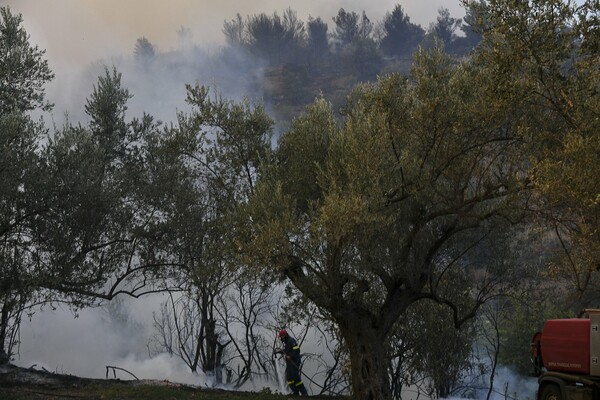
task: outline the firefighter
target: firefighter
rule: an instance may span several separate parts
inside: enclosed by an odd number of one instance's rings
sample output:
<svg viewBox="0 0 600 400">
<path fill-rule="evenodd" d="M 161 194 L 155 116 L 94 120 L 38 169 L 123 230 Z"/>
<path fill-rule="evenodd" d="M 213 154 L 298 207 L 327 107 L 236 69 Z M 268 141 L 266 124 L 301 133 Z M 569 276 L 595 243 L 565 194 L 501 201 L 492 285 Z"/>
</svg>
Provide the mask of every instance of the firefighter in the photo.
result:
<svg viewBox="0 0 600 400">
<path fill-rule="evenodd" d="M 282 354 L 285 358 L 286 364 L 286 374 L 287 382 L 289 387 L 295 395 L 309 396 L 301 378 L 301 359 L 300 348 L 296 340 L 288 334 L 286 330 L 282 328 L 277 335 L 285 347 L 277 352 Z"/>
</svg>

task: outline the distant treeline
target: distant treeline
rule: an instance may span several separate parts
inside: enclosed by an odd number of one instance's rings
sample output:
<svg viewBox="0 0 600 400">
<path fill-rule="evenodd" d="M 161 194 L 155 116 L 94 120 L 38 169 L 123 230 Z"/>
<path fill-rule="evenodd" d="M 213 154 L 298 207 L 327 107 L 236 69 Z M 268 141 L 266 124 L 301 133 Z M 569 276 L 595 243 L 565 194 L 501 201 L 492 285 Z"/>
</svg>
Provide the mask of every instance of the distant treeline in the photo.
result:
<svg viewBox="0 0 600 400">
<path fill-rule="evenodd" d="M 299 19 L 296 12 L 290 8 L 286 9 L 281 16 L 276 12 L 271 15 L 264 13 L 249 15 L 244 18 L 239 14 L 233 19 L 224 23 L 223 32 L 229 45 L 235 48 L 240 48 L 272 65 L 288 63 L 299 64 L 310 64 L 331 56 L 353 56 L 358 68 L 366 75 L 377 71 L 381 66 L 382 58 L 408 58 L 419 46 L 432 47 L 436 39 L 443 42 L 448 52 L 458 54 L 468 52 L 481 38 L 473 26 L 477 17 L 475 13 L 469 10 L 464 20 L 451 17 L 449 10 L 444 8 L 440 9 L 436 21 L 427 29 L 413 23 L 400 5 L 396 5 L 392 12 L 388 12 L 380 22 L 371 21 L 364 10 L 361 14 L 341 8 L 333 19 L 332 27 L 320 17 L 315 18 L 311 17 L 305 22 Z"/>
<path fill-rule="evenodd" d="M 238 76 L 244 77 L 248 91 L 252 92 L 273 107 L 278 119 L 285 120 L 301 111 L 304 106 L 321 94 L 336 106 L 341 106 L 350 88 L 359 82 L 375 80 L 378 76 L 393 72 L 407 73 L 410 68 L 413 53 L 420 48 L 431 49 L 438 45 L 443 46 L 446 52 L 459 57 L 468 54 L 481 40 L 480 24 L 486 12 L 485 4 L 475 2 L 466 8 L 464 19 L 452 17 L 446 8 L 439 9 L 436 20 L 426 28 L 414 23 L 399 4 L 380 21 L 372 21 L 364 10 L 360 13 L 341 8 L 329 22 L 321 17 L 309 17 L 307 21 L 301 20 L 293 8 L 288 8 L 280 15 L 277 11 L 270 14 L 264 12 L 245 16 L 238 13 L 233 19 L 224 22 L 222 31 L 226 40 L 226 45 L 218 55 L 219 74 L 234 68 Z M 146 37 L 140 37 L 135 45 L 134 54 L 141 68 L 147 68 L 156 60 L 155 47 Z M 177 32 L 181 49 L 191 49 L 191 29 L 183 27 Z M 255 77 L 265 77 L 264 81 L 257 82 Z M 220 90 L 229 83 L 219 83 Z M 186 63 L 195 62 L 186 58 Z M 174 55 L 163 54 L 168 58 Z"/>
</svg>

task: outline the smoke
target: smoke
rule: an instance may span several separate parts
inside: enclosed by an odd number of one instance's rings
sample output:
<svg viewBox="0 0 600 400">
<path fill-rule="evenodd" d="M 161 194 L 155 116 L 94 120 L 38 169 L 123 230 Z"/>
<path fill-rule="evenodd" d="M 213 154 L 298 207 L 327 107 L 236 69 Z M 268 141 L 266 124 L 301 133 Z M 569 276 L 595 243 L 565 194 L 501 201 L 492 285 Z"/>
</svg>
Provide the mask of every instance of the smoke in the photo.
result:
<svg viewBox="0 0 600 400">
<path fill-rule="evenodd" d="M 176 46 L 176 32 L 181 26 L 190 27 L 196 43 L 203 45 L 223 43 L 222 27 L 224 21 L 233 19 L 238 12 L 243 16 L 264 12 L 269 14 L 275 11 L 281 14 L 288 6 L 297 11 L 299 19 L 307 20 L 309 16 L 319 17 L 329 24 L 340 8 L 361 13 L 364 9 L 372 21 L 380 21 L 386 12 L 391 12 L 396 4 L 400 3 L 412 21 L 426 27 L 435 19 L 438 9 L 442 7 L 448 8 L 453 16 L 462 17 L 464 13 L 458 0 L 406 0 L 402 1 L 392 0 L 369 2 L 362 0 L 333 0 L 329 1 L 309 0 L 283 2 L 279 0 L 236 1 L 232 0 L 178 0 L 166 2 L 161 0 L 130 0 L 126 1 L 110 0 L 55 0 L 51 2 L 35 0 L 2 0 L 2 4 L 8 4 L 12 10 L 23 14 L 26 27 L 34 42 L 47 50 L 51 63 L 59 68 L 90 63 L 97 59 L 131 52 L 138 37 L 145 36 L 162 51 L 168 51 Z"/>
<path fill-rule="evenodd" d="M 497 400 L 513 399 L 524 400 L 534 400 L 536 392 L 538 386 L 537 379 L 533 377 L 522 376 L 513 371 L 511 367 L 501 366 L 497 371 L 494 381 L 494 390 L 490 400 Z M 481 394 L 487 393 L 487 390 L 478 392 Z"/>
<path fill-rule="evenodd" d="M 19 354 L 13 364 L 26 368 L 33 367 L 53 372 L 97 379 L 114 378 L 130 380 L 135 378 L 176 382 L 203 387 L 213 387 L 228 388 L 215 381 L 215 377 L 201 372 L 193 374 L 178 356 L 171 356 L 166 353 L 151 356 L 148 347 L 149 341 L 154 332 L 152 327 L 153 312 L 159 310 L 160 304 L 166 300 L 166 295 L 156 294 L 137 300 L 126 297 L 117 299 L 100 307 L 83 309 L 75 314 L 67 308 L 37 310 L 35 315 L 22 323 L 20 336 L 21 346 Z M 245 383 L 239 390 L 252 391 L 260 391 L 267 387 L 272 393 L 288 393 L 287 384 L 285 377 L 285 363 L 283 359 L 277 359 L 275 364 L 277 376 L 275 381 L 257 377 Z M 301 347 L 305 355 L 326 353 L 313 336 L 309 335 Z M 305 361 L 305 372 L 307 377 L 311 376 L 315 379 L 312 362 L 306 356 Z M 306 378 L 306 386 L 310 392 L 317 393 L 320 387 L 314 386 L 313 379 Z M 106 367 L 118 367 L 114 369 Z"/>
<path fill-rule="evenodd" d="M 47 86 L 48 99 L 55 104 L 51 118 L 59 127 L 67 118 L 70 122 L 87 124 L 89 118 L 84 112 L 83 105 L 92 92 L 99 76 L 103 76 L 106 69 L 116 68 L 122 75 L 121 85 L 128 90 L 133 96 L 128 102 L 127 118 L 139 117 L 145 112 L 164 122 L 174 121 L 178 111 L 186 111 L 189 107 L 185 104 L 186 92 L 185 85 L 198 83 L 209 86 L 227 98 L 238 100 L 245 96 L 259 101 L 263 93 L 251 84 L 258 81 L 256 76 L 250 74 L 257 68 L 240 71 L 240 65 L 249 66 L 252 61 L 239 54 L 232 54 L 236 62 L 225 63 L 219 52 L 213 53 L 194 47 L 165 53 L 157 53 L 155 57 L 144 62 L 135 59 L 132 55 L 103 59 L 79 69 L 75 69 L 66 77 L 59 77 Z"/>
<path fill-rule="evenodd" d="M 39 369 L 44 368 L 49 371 L 93 378 L 105 378 L 107 374 L 107 366 L 115 366 L 131 372 L 139 379 L 151 379 L 166 380 L 197 385 L 205 385 L 206 376 L 194 374 L 178 359 L 167 354 L 161 354 L 155 357 L 150 358 L 146 347 L 151 328 L 152 312 L 164 299 L 160 296 L 152 296 L 139 303 L 129 299 L 118 299 L 102 307 L 80 310 L 75 316 L 70 310 L 61 308 L 55 310 L 41 309 L 30 319 L 22 322 L 20 338 L 21 343 L 19 356 L 14 363 L 19 366 L 30 367 L 34 365 Z M 116 370 L 116 377 L 122 379 L 134 379 L 129 374 Z M 114 378 L 113 370 L 109 370 L 108 378 Z"/>
<path fill-rule="evenodd" d="M 164 121 L 174 120 L 177 109 L 185 109 L 185 84 L 199 81 L 203 84 L 216 87 L 224 96 L 238 99 L 244 95 L 261 100 L 262 93 L 256 88 L 251 88 L 244 79 L 249 60 L 239 59 L 224 65 L 217 65 L 213 63 L 224 41 L 223 23 L 232 19 L 239 13 L 244 17 L 263 12 L 270 14 L 277 11 L 280 15 L 288 6 L 297 12 L 300 20 L 307 21 L 309 16 L 320 17 L 333 29 L 332 19 L 340 8 L 358 12 L 364 10 L 372 21 L 377 22 L 399 2 L 395 0 L 368 2 L 364 0 L 338 0 L 325 2 L 313 0 L 282 2 L 278 0 L 264 0 L 249 2 L 229 0 L 179 0 L 167 2 L 159 0 L 129 0 L 124 2 L 116 0 L 56 0 L 48 3 L 35 0 L 0 0 L 0 4 L 10 6 L 13 13 L 22 13 L 24 25 L 31 38 L 31 42 L 46 50 L 46 58 L 57 77 L 47 87 L 48 99 L 56 105 L 51 119 L 59 126 L 64 122 L 67 112 L 71 122 L 86 122 L 82 105 L 91 92 L 98 76 L 103 74 L 103 68 L 115 66 L 123 73 L 124 84 L 134 96 L 130 103 L 130 116 L 139 116 L 143 110 Z M 411 21 L 426 27 L 436 19 L 438 8 L 447 7 L 453 16 L 461 17 L 464 13 L 459 0 L 405 0 L 401 4 Z M 137 38 L 146 37 L 154 46 L 158 55 L 170 53 L 171 63 L 162 63 L 159 59 L 143 73 L 131 63 Z M 190 31 L 193 46 L 183 51 L 177 32 L 183 27 Z"/>
<path fill-rule="evenodd" d="M 491 391 L 489 400 L 532 400 L 536 399 L 536 393 L 538 386 L 537 378 L 517 374 L 511 367 L 505 366 L 498 366 L 494 378 L 493 390 Z M 457 400 L 480 399 L 488 399 L 490 376 L 486 375 L 471 384 L 475 387 L 472 391 L 472 396 L 468 398 L 458 397 L 451 397 L 441 400 Z"/>
</svg>

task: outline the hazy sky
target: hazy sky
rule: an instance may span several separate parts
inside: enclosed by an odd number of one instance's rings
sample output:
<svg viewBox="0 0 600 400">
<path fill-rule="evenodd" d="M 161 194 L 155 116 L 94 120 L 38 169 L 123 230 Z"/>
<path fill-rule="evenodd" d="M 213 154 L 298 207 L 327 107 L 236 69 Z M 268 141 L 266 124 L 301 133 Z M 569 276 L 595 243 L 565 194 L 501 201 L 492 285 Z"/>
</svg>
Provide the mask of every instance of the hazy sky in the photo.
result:
<svg viewBox="0 0 600 400">
<path fill-rule="evenodd" d="M 296 11 L 299 19 L 306 22 L 310 16 L 322 18 L 329 26 L 330 32 L 334 30 L 333 18 L 340 8 L 360 14 L 364 10 L 373 23 L 381 21 L 385 14 L 392 11 L 399 3 L 412 21 L 427 29 L 436 18 L 441 7 L 449 9 L 452 16 L 461 18 L 465 15 L 459 0 L 320 0 L 131 0 L 0 0 L 0 6 L 9 5 L 13 14 L 22 13 L 24 26 L 30 37 L 30 41 L 46 51 L 45 57 L 56 76 L 46 87 L 47 98 L 56 105 L 53 113 L 56 123 L 62 121 L 64 113 L 68 113 L 72 122 L 78 122 L 85 118 L 81 105 L 89 95 L 97 76 L 102 73 L 101 65 L 115 66 L 123 73 L 124 83 L 135 97 L 129 104 L 131 113 L 139 116 L 142 109 L 162 120 L 172 120 L 185 99 L 184 83 L 192 83 L 200 77 L 192 70 L 185 76 L 176 76 L 172 73 L 160 75 L 142 76 L 125 65 L 132 56 L 136 40 L 144 35 L 161 53 L 178 47 L 177 31 L 183 26 L 192 32 L 192 43 L 210 51 L 224 43 L 223 24 L 235 18 L 238 12 L 243 18 L 263 12 L 271 15 L 274 11 L 281 15 L 288 6 Z M 243 94 L 254 98 L 255 93 L 245 93 L 235 79 L 241 74 L 228 71 L 235 91 L 218 87 L 227 97 L 238 98 Z M 212 79 L 204 77 L 204 84 L 213 84 Z M 243 63 L 229 68 L 243 68 Z"/>
<path fill-rule="evenodd" d="M 7 0 L 0 0 L 0 5 L 9 5 L 13 13 L 22 13 L 24 24 L 34 43 L 48 51 L 46 55 L 53 69 L 66 68 L 91 62 L 97 59 L 118 54 L 131 54 L 137 37 L 145 36 L 161 50 L 168 50 L 176 46 L 177 31 L 182 26 L 191 29 L 194 42 L 203 44 L 210 43 L 221 43 L 223 39 L 222 29 L 224 21 L 233 19 L 238 12 L 244 17 L 261 12 L 272 14 L 275 10 L 280 14 L 288 7 L 296 10 L 300 19 L 306 21 L 309 16 L 320 17 L 333 29 L 332 18 L 340 8 L 361 13 L 364 9 L 371 21 L 378 21 L 397 4 L 401 4 L 412 21 L 426 28 L 435 20 L 439 7 L 449 8 L 452 16 L 461 17 L 465 14 L 458 0 L 376 0 L 368 2 L 364 0 L 255 0 L 251 1 L 227 0 Z"/>
</svg>

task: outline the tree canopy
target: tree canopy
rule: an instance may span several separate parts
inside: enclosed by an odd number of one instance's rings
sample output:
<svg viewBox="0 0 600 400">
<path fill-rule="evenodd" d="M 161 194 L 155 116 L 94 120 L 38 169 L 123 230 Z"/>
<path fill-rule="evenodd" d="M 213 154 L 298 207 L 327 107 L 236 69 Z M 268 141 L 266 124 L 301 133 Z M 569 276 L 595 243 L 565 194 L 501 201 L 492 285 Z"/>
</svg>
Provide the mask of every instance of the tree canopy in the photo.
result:
<svg viewBox="0 0 600 400">
<path fill-rule="evenodd" d="M 410 17 L 404 13 L 402 6 L 398 4 L 391 13 L 386 14 L 383 21 L 383 28 L 384 34 L 380 45 L 382 50 L 389 55 L 399 56 L 409 54 L 421 41 L 424 35 L 424 31 L 420 26 L 410 22 Z"/>
<path fill-rule="evenodd" d="M 418 54 L 409 78 L 391 75 L 374 85 L 359 86 L 349 98 L 342 124 L 337 124 L 330 106 L 322 99 L 311 106 L 280 139 L 272 174 L 261 185 L 254 200 L 255 213 L 249 228 L 260 263 L 278 269 L 335 321 L 349 349 L 354 393 L 364 399 L 389 397 L 382 347 L 395 321 L 415 302 L 428 298 L 451 308 L 457 326 L 475 315 L 475 309 L 504 286 L 500 283 L 517 267 L 503 256 L 511 242 L 510 232 L 517 224 L 530 222 L 550 207 L 563 217 L 553 219 L 578 284 L 590 281 L 586 262 L 575 262 L 570 246 L 580 234 L 598 232 L 585 221 L 595 221 L 595 211 L 573 206 L 555 208 L 548 203 L 559 192 L 569 198 L 583 200 L 596 208 L 594 184 L 580 185 L 573 174 L 563 182 L 554 166 L 558 156 L 585 177 L 591 177 L 578 160 L 586 160 L 598 168 L 596 147 L 587 139 L 597 141 L 595 98 L 598 59 L 590 52 L 590 43 L 598 43 L 586 20 L 598 7 L 588 3 L 579 9 L 559 1 L 514 4 L 509 1 L 493 1 L 487 10 L 487 26 L 480 51 L 458 65 L 438 49 Z M 459 23 L 441 11 L 435 35 L 450 42 Z M 468 287 L 472 294 L 468 299 L 451 297 L 451 288 Z M 593 255 L 597 236 L 586 246 L 572 247 Z M 589 90 L 578 85 L 593 82 Z M 588 196 L 574 187 L 590 191 Z"/>
<path fill-rule="evenodd" d="M 50 105 L 45 102 L 44 84 L 51 80 L 55 76 L 49 69 L 47 61 L 43 58 L 45 51 L 29 44 L 29 36 L 22 26 L 23 21 L 21 15 L 12 14 L 9 7 L 0 7 L 0 109 L 4 113 L 29 111 L 39 107 L 49 109 Z"/>
<path fill-rule="evenodd" d="M 486 72 L 467 65 L 455 65 L 439 51 L 419 54 L 409 80 L 397 75 L 380 80 L 379 84 L 359 86 L 350 100 L 343 125 L 336 124 L 330 107 L 322 99 L 310 107 L 281 138 L 272 179 L 265 180 L 254 200 L 257 211 L 252 220 L 253 242 L 263 263 L 278 268 L 309 298 L 329 313 L 338 326 L 349 348 L 353 371 L 353 391 L 363 398 L 384 398 L 388 397 L 382 346 L 397 319 L 415 302 L 427 298 L 449 306 L 453 312 L 455 324 L 460 327 L 491 294 L 508 267 L 502 264 L 502 253 L 490 251 L 488 242 L 502 240 L 509 227 L 508 220 L 519 220 L 528 186 L 526 177 L 518 174 L 525 166 L 519 152 L 523 144 L 512 120 L 512 108 L 496 109 L 491 113 L 480 103 L 489 101 Z M 473 297 L 467 301 L 451 298 L 452 289 L 467 282 L 477 270 L 484 270 L 486 278 L 475 283 Z"/>
<path fill-rule="evenodd" d="M 35 289 L 40 284 L 38 265 L 40 260 L 32 233 L 40 216 L 47 211 L 48 207 L 43 198 L 43 189 L 45 180 L 43 161 L 40 157 L 40 139 L 46 131 L 42 124 L 33 121 L 27 112 L 37 108 L 48 110 L 51 106 L 45 99 L 44 85 L 54 77 L 43 57 L 44 52 L 29 43 L 29 37 L 22 26 L 22 17 L 11 13 L 9 7 L 0 7 L 0 184 L 2 188 L 0 194 L 0 352 L 11 357 L 18 337 L 18 328 L 22 313 L 27 305 L 36 302 Z"/>
</svg>

